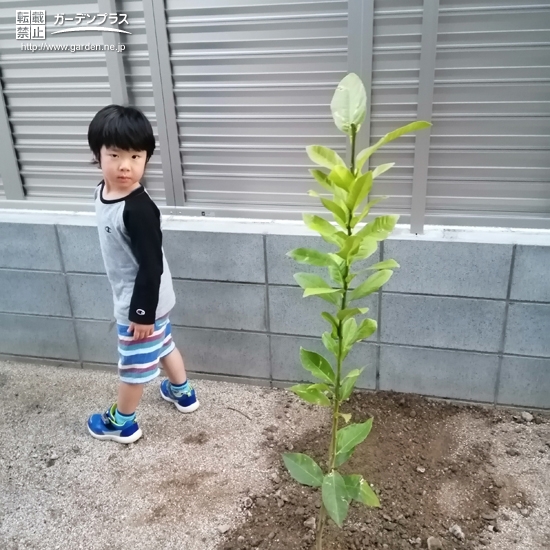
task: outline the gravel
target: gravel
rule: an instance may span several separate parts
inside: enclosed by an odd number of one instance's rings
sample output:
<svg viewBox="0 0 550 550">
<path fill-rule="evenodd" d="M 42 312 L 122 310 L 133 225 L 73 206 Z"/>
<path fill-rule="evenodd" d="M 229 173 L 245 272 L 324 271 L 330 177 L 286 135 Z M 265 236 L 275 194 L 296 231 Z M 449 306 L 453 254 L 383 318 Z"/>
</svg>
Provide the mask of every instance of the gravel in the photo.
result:
<svg viewBox="0 0 550 550">
<path fill-rule="evenodd" d="M 108 549 L 154 550 L 159 549 L 213 550 L 227 532 L 243 519 L 240 504 L 252 487 L 258 493 L 270 486 L 270 443 L 265 436 L 265 430 L 274 424 L 275 411 L 281 399 L 289 400 L 288 419 L 278 421 L 277 438 L 299 436 L 301 427 L 293 425 L 296 414 L 305 419 L 303 430 L 318 426 L 324 418 L 281 390 L 202 380 L 193 381 L 202 407 L 190 416 L 183 415 L 159 397 L 159 379 L 147 387 L 138 416 L 145 437 L 130 446 L 93 440 L 87 432 L 86 421 L 89 413 L 104 411 L 116 396 L 116 373 L 0 362 L 0 549 L 5 550 L 27 549 L 50 550 L 60 548 L 101 550 Z"/>
</svg>

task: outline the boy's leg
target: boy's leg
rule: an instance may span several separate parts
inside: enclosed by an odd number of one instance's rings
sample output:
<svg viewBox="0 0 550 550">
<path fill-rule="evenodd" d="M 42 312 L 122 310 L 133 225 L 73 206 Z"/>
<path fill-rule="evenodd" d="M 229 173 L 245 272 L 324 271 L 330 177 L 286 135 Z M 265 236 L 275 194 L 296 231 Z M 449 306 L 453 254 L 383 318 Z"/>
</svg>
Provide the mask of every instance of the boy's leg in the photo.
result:
<svg viewBox="0 0 550 550">
<path fill-rule="evenodd" d="M 143 394 L 144 384 L 129 384 L 121 381 L 119 384 L 118 391 L 117 408 L 118 412 L 125 416 L 133 414 L 135 412 Z"/>
<path fill-rule="evenodd" d="M 174 350 L 166 356 L 160 359 L 162 366 L 170 382 L 174 385 L 183 385 L 187 379 L 183 358 L 181 354 L 177 348 L 174 348 Z"/>
<path fill-rule="evenodd" d="M 167 343 L 167 352 L 160 360 L 168 378 L 161 383 L 160 390 L 162 398 L 174 404 L 180 412 L 189 413 L 194 411 L 200 406 L 195 391 L 188 381 L 183 359 L 181 354 L 172 342 L 170 337 Z"/>
</svg>

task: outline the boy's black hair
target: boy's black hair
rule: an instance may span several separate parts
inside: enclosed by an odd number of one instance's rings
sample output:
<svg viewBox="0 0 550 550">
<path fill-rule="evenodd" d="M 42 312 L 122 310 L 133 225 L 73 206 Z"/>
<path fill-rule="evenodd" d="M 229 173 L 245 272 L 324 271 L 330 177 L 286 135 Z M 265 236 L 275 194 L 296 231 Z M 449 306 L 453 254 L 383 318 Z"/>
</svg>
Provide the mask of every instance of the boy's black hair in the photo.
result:
<svg viewBox="0 0 550 550">
<path fill-rule="evenodd" d="M 151 124 L 144 114 L 138 108 L 112 104 L 101 109 L 94 117 L 89 126 L 88 133 L 88 142 L 97 163 L 100 164 L 100 153 L 102 146 L 109 147 L 114 147 L 124 150 L 146 151 L 147 155 L 146 163 L 152 157 L 155 147 L 155 140 Z"/>
</svg>

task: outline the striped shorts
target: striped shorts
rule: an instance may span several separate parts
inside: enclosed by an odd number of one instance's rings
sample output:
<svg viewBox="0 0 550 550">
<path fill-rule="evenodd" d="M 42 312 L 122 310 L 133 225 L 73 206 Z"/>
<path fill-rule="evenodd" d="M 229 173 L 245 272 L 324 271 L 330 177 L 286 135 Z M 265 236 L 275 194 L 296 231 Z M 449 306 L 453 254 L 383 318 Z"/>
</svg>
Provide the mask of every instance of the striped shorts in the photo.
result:
<svg viewBox="0 0 550 550">
<path fill-rule="evenodd" d="M 128 332 L 130 326 L 117 324 L 119 357 L 118 370 L 121 382 L 133 384 L 141 384 L 151 381 L 159 375 L 159 360 L 172 352 L 175 348 L 171 333 L 171 325 L 167 314 L 155 322 L 153 334 L 147 338 L 139 340 L 133 340 L 132 333 Z"/>
</svg>

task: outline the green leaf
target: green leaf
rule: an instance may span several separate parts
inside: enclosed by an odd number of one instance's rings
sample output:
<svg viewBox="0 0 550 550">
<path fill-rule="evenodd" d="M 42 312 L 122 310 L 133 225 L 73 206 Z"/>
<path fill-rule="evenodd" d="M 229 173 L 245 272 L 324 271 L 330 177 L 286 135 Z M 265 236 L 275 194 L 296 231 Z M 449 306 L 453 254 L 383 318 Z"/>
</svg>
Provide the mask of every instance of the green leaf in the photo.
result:
<svg viewBox="0 0 550 550">
<path fill-rule="evenodd" d="M 361 369 L 355 369 L 349 372 L 342 382 L 340 393 L 340 397 L 341 401 L 347 400 L 350 396 L 355 386 L 356 382 L 358 378 L 365 368 Z"/>
<path fill-rule="evenodd" d="M 322 287 L 324 288 L 307 288 L 304 292 L 303 296 L 304 298 L 312 296 L 316 296 L 327 295 L 333 294 L 341 292 L 339 289 L 326 288 Z"/>
<path fill-rule="evenodd" d="M 347 413 L 341 413 L 340 411 L 339 415 L 343 418 L 346 423 L 349 423 L 352 417 L 352 415 Z"/>
<path fill-rule="evenodd" d="M 432 126 L 431 123 L 423 121 L 417 121 L 395 130 L 387 134 L 375 144 L 361 151 L 356 158 L 356 169 L 360 171 L 364 164 L 372 154 L 384 145 L 392 141 L 405 134 L 409 133 Z"/>
<path fill-rule="evenodd" d="M 317 145 L 307 146 L 306 150 L 309 157 L 314 163 L 329 169 L 332 170 L 336 166 L 345 166 L 345 163 L 339 155 L 333 150 L 323 146 Z"/>
<path fill-rule="evenodd" d="M 331 102 L 331 109 L 333 118 L 336 126 L 343 132 L 351 136 L 351 131 L 352 125 L 355 125 L 358 131 L 365 118 L 367 97 L 365 88 L 360 78 L 355 73 L 350 73 L 340 82 L 335 92 Z"/>
<path fill-rule="evenodd" d="M 384 200 L 388 198 L 387 196 L 382 196 L 371 201 L 367 203 L 362 212 L 358 215 L 353 217 L 350 224 L 352 229 L 361 221 L 367 216 L 373 206 Z"/>
<path fill-rule="evenodd" d="M 368 482 L 361 478 L 359 493 L 356 499 L 357 500 L 370 507 L 380 508 L 380 502 L 377 496 L 372 489 L 368 483 Z"/>
<path fill-rule="evenodd" d="M 360 485 L 362 476 L 356 474 L 352 475 L 343 475 L 344 482 L 346 486 L 346 490 L 348 499 L 348 501 L 355 500 L 359 497 Z"/>
<path fill-rule="evenodd" d="M 336 357 L 338 356 L 338 341 L 333 338 L 330 333 L 326 332 L 322 334 L 322 340 L 324 345 L 326 349 L 330 352 Z"/>
<path fill-rule="evenodd" d="M 335 234 L 339 230 L 328 221 L 316 215 L 308 214 L 304 214 L 303 217 L 304 222 L 308 227 L 324 236 L 329 236 Z"/>
<path fill-rule="evenodd" d="M 370 192 L 373 184 L 373 176 L 372 172 L 367 172 L 367 173 L 356 179 L 351 187 L 348 199 L 346 202 L 348 209 L 353 213 L 359 204 L 360 205 Z"/>
<path fill-rule="evenodd" d="M 289 257 L 300 263 L 317 266 L 328 266 L 337 265 L 332 256 L 329 254 L 318 251 L 314 249 L 299 248 L 291 251 L 286 254 Z"/>
<path fill-rule="evenodd" d="M 355 500 L 371 507 L 380 507 L 380 503 L 377 496 L 367 482 L 359 475 L 346 475 L 348 476 L 343 476 L 346 487 L 348 498 L 350 500 Z"/>
<path fill-rule="evenodd" d="M 330 406 L 331 404 L 329 398 L 318 388 L 314 387 L 310 384 L 300 384 L 291 387 L 288 389 L 308 403 L 324 406 Z"/>
<path fill-rule="evenodd" d="M 322 500 L 329 516 L 337 525 L 341 527 L 347 515 L 349 505 L 347 499 L 347 494 L 345 482 L 341 475 L 336 471 L 332 471 L 324 477 L 322 488 Z"/>
<path fill-rule="evenodd" d="M 366 269 L 369 270 L 375 270 L 388 269 L 399 268 L 400 266 L 396 261 L 392 259 L 389 259 L 384 261 L 376 263 Z"/>
<path fill-rule="evenodd" d="M 326 288 L 332 290 L 332 287 L 321 277 L 317 275 L 309 273 L 297 273 L 292 276 L 303 289 L 314 288 Z"/>
<path fill-rule="evenodd" d="M 357 324 L 355 318 L 351 318 L 347 319 L 344 323 L 342 327 L 343 345 L 344 350 L 348 349 L 353 343 L 357 330 Z"/>
<path fill-rule="evenodd" d="M 341 307 L 342 297 L 342 289 L 335 289 L 334 292 L 330 293 L 321 294 L 317 294 L 318 297 L 332 304 L 337 307 Z M 304 297 L 306 292 L 310 292 L 305 290 Z M 313 294 L 307 294 L 310 295 L 315 295 Z"/>
<path fill-rule="evenodd" d="M 357 300 L 376 292 L 390 279 L 393 273 L 391 270 L 380 270 L 373 274 L 365 281 L 351 292 L 349 297 L 349 301 Z"/>
<path fill-rule="evenodd" d="M 354 451 L 355 450 L 352 450 L 347 453 L 343 453 L 339 455 L 336 455 L 335 466 L 338 467 L 345 463 L 352 455 Z"/>
<path fill-rule="evenodd" d="M 341 189 L 348 192 L 355 179 L 353 175 L 349 169 L 345 166 L 336 165 L 329 175 L 329 178 L 332 183 Z M 343 197 L 345 201 L 345 196 Z"/>
<path fill-rule="evenodd" d="M 347 236 L 344 244 L 341 250 L 337 253 L 337 257 L 338 256 L 345 260 L 354 255 L 358 251 L 361 244 L 363 240 L 363 237 L 353 236 Z"/>
<path fill-rule="evenodd" d="M 357 252 L 353 255 L 352 262 L 353 263 L 357 261 L 363 260 L 369 257 L 377 251 L 378 245 L 376 239 L 369 237 L 363 237 L 361 244 Z"/>
<path fill-rule="evenodd" d="M 342 310 L 337 313 L 337 319 L 341 321 L 344 321 L 350 317 L 353 316 L 360 314 L 366 314 L 369 310 L 369 308 L 349 308 Z"/>
<path fill-rule="evenodd" d="M 348 214 L 335 202 L 325 198 L 321 198 L 321 202 L 327 209 L 333 213 L 335 219 L 343 229 L 347 230 L 346 222 L 348 218 Z"/>
<path fill-rule="evenodd" d="M 292 477 L 301 484 L 313 487 L 318 487 L 322 486 L 324 477 L 321 469 L 315 461 L 305 454 L 297 453 L 283 453 L 283 460 L 286 467 Z"/>
<path fill-rule="evenodd" d="M 372 319 L 364 319 L 361 324 L 358 328 L 356 333 L 354 342 L 358 342 L 362 340 L 370 337 L 377 329 L 377 322 Z"/>
<path fill-rule="evenodd" d="M 338 431 L 337 436 L 337 455 L 349 453 L 349 452 L 354 450 L 357 446 L 367 438 L 372 428 L 373 419 L 371 418 L 362 424 L 353 424 Z"/>
<path fill-rule="evenodd" d="M 379 166 L 375 169 L 372 172 L 372 178 L 374 179 L 378 177 L 380 175 L 391 169 L 395 164 L 396 163 L 387 163 L 389 164 L 384 164 Z"/>
<path fill-rule="evenodd" d="M 384 240 L 394 228 L 400 216 L 392 215 L 387 216 L 382 216 L 378 217 L 363 228 L 355 235 L 360 236 L 370 236 L 377 240 Z"/>
<path fill-rule="evenodd" d="M 329 273 L 332 280 L 339 284 L 343 287 L 344 285 L 344 280 L 341 272 L 339 268 L 331 266 L 331 267 L 327 268 L 329 269 Z"/>
<path fill-rule="evenodd" d="M 315 169 L 309 169 L 310 173 L 321 186 L 327 190 L 332 193 L 334 192 L 333 185 L 328 178 L 328 174 L 319 170 Z"/>
<path fill-rule="evenodd" d="M 307 371 L 311 372 L 311 374 L 327 383 L 334 384 L 335 382 L 335 374 L 328 360 L 316 352 L 306 350 L 301 347 L 300 350 L 300 357 L 302 365 Z"/>
</svg>

